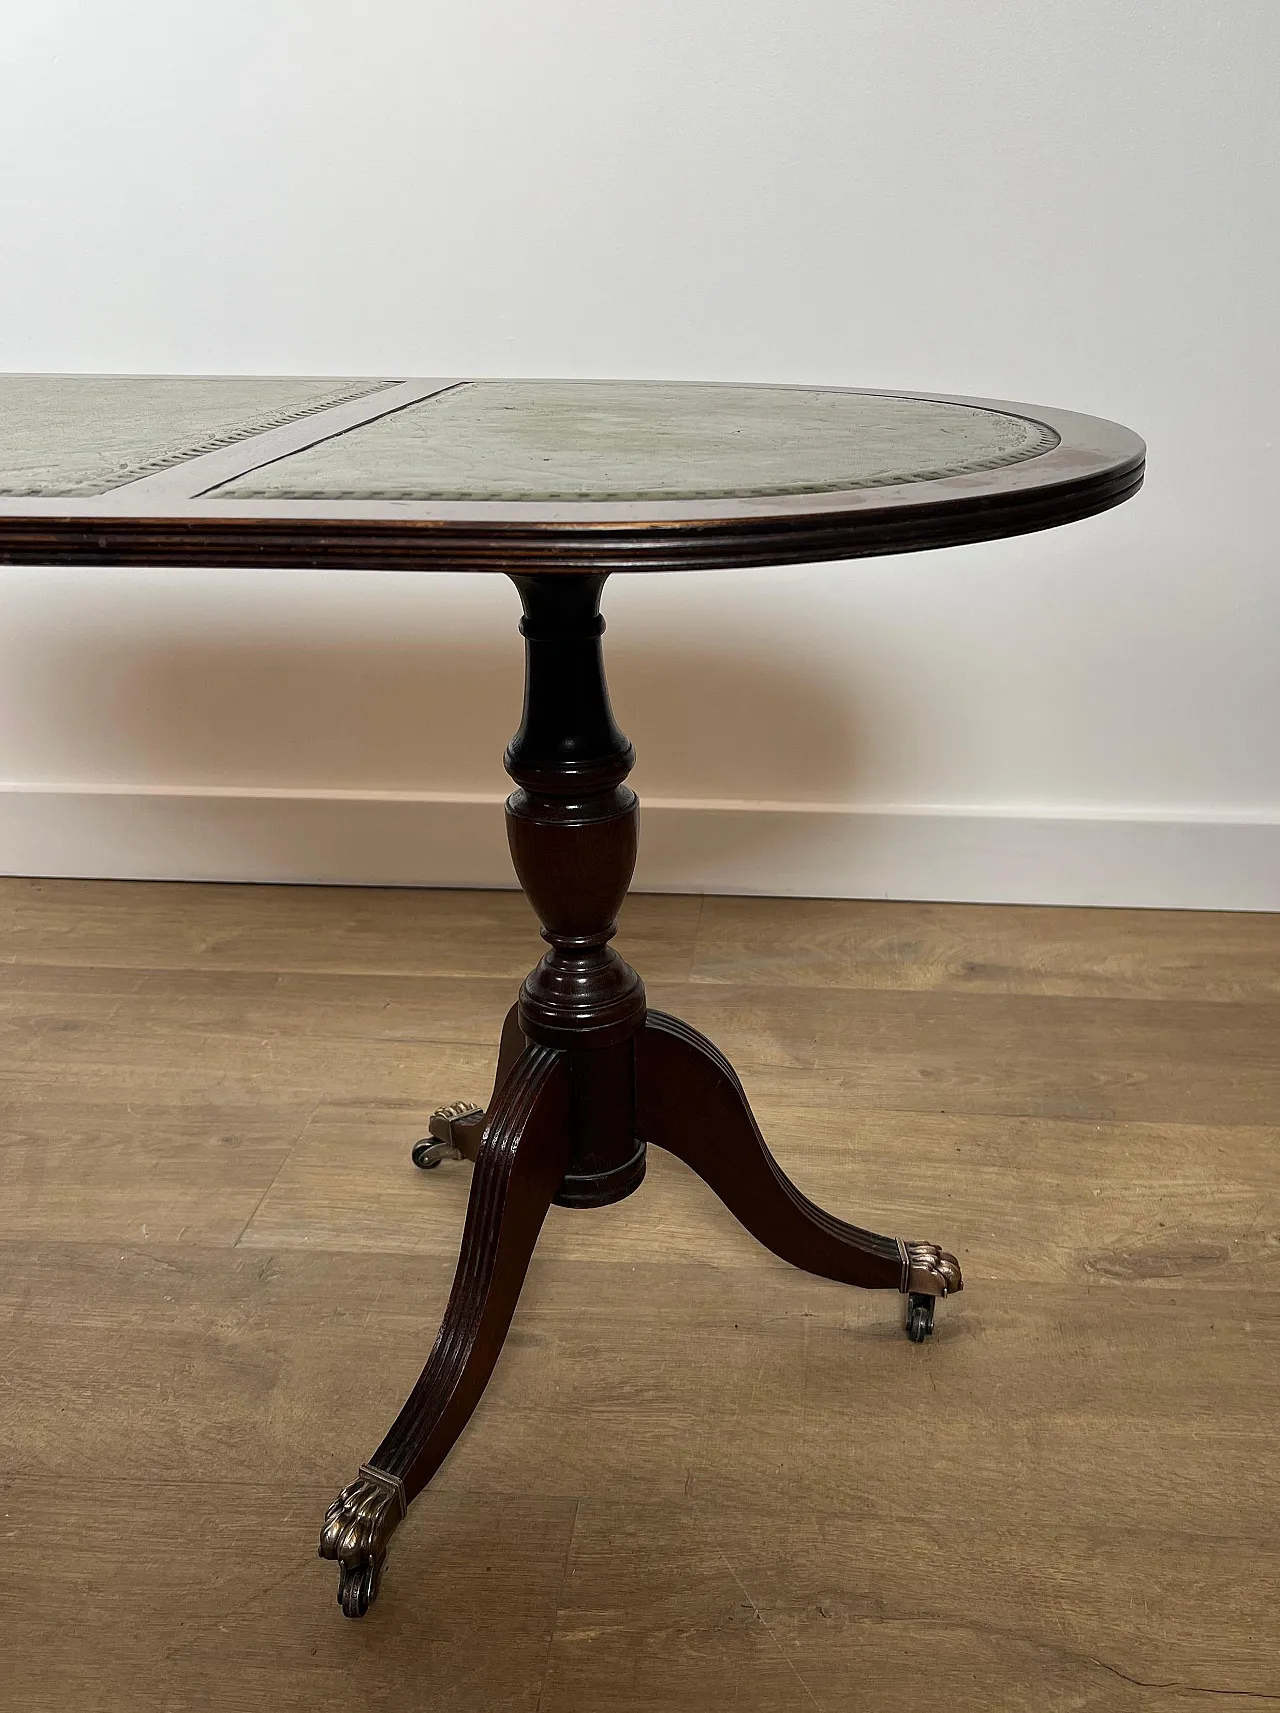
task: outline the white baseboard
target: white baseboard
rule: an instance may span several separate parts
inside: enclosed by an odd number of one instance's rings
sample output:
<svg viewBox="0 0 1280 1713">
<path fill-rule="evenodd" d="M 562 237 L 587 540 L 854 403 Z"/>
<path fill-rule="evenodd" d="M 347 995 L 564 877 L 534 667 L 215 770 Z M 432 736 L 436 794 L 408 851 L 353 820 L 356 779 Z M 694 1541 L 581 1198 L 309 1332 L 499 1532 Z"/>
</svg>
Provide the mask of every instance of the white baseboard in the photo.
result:
<svg viewBox="0 0 1280 1713">
<path fill-rule="evenodd" d="M 649 801 L 644 802 L 637 890 L 1241 910 L 1280 910 L 1280 815 L 1192 814 Z M 260 789 L 0 784 L 0 872 L 21 875 L 472 887 L 513 886 L 499 796 Z"/>
</svg>

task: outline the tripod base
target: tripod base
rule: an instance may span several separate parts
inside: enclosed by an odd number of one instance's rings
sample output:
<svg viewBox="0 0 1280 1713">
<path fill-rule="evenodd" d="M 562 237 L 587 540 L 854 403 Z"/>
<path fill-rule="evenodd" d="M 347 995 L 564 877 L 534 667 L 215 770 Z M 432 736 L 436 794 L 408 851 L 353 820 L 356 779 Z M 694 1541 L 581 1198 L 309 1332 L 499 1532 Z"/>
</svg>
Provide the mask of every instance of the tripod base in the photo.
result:
<svg viewBox="0 0 1280 1713">
<path fill-rule="evenodd" d="M 856 1286 L 904 1293 L 909 1335 L 918 1343 L 931 1331 L 934 1300 L 961 1288 L 960 1267 L 935 1245 L 908 1243 L 843 1222 L 810 1202 L 786 1177 L 766 1147 L 732 1066 L 704 1037 L 673 1017 L 647 1012 L 642 978 L 609 945 L 635 869 L 639 823 L 637 798 L 626 784 L 635 753 L 614 720 L 604 679 L 600 602 L 603 574 L 513 574 L 523 604 L 526 672 L 523 718 L 503 761 L 516 786 L 505 807 L 514 868 L 550 948 L 525 981 L 503 1027 L 493 1098 L 485 1111 L 463 1101 L 437 1111 L 413 1159 L 428 1170 L 452 1156 L 476 1163 L 458 1268 L 441 1329 L 421 1376 L 383 1442 L 326 1514 L 319 1552 L 340 1565 L 339 1602 L 347 1616 L 362 1616 L 377 1591 L 390 1536 L 469 1420 L 500 1352 L 548 1206 L 602 1207 L 633 1193 L 643 1180 L 648 1145 L 670 1150 L 701 1176 L 748 1230 L 778 1256 L 814 1274 Z"/>
<path fill-rule="evenodd" d="M 602 1206 L 633 1192 L 643 1178 L 646 1144 L 666 1148 L 697 1172 L 752 1234 L 775 1254 L 808 1272 L 862 1288 L 896 1290 L 905 1296 L 907 1336 L 919 1343 L 932 1331 L 935 1301 L 963 1288 L 958 1262 L 938 1247 L 871 1233 L 823 1211 L 792 1184 L 767 1149 L 735 1072 L 721 1053 L 699 1033 L 673 1017 L 651 1012 L 631 1041 L 597 1055 L 527 1044 L 514 1006 L 504 1026 L 494 1097 L 486 1112 L 461 1102 L 432 1117 L 430 1138 L 415 1149 L 415 1161 L 431 1142 L 476 1162 L 459 1264 L 442 1328 L 421 1376 L 381 1446 L 326 1514 L 319 1554 L 339 1563 L 338 1601 L 347 1617 L 363 1616 L 378 1590 L 389 1539 L 415 1496 L 435 1472 L 475 1408 L 501 1349 L 546 1211 L 551 1204 Z M 596 1172 L 567 1169 L 592 1153 L 582 1127 L 590 1128 L 593 1086 L 620 1077 L 634 1089 L 636 1142 L 619 1164 Z"/>
</svg>

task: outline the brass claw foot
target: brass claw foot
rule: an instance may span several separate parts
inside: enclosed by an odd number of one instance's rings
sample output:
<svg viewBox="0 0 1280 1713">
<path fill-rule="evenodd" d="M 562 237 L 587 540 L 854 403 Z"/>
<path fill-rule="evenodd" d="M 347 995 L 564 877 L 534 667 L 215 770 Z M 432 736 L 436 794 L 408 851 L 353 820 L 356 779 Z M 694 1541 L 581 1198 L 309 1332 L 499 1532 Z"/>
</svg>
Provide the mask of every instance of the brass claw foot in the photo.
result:
<svg viewBox="0 0 1280 1713">
<path fill-rule="evenodd" d="M 407 1503 L 402 1482 L 395 1476 L 367 1465 L 361 1467 L 357 1480 L 345 1487 L 326 1513 L 320 1537 L 319 1556 L 339 1562 L 338 1602 L 347 1618 L 363 1617 L 376 1596 L 389 1539 L 406 1512 Z"/>
<path fill-rule="evenodd" d="M 959 1291 L 964 1287 L 961 1272 L 957 1259 L 932 1243 L 908 1243 L 898 1240 L 902 1264 L 902 1281 L 899 1288 L 906 1296 L 905 1329 L 911 1342 L 922 1342 L 932 1334 L 937 1299 Z"/>
<path fill-rule="evenodd" d="M 960 1267 L 955 1257 L 931 1243 L 902 1243 L 904 1274 L 901 1289 L 906 1292 L 925 1294 L 932 1297 L 945 1296 L 961 1290 L 963 1285 Z"/>
<path fill-rule="evenodd" d="M 416 1143 L 412 1150 L 413 1164 L 423 1170 L 435 1169 L 444 1159 L 460 1160 L 467 1158 L 474 1160 L 481 1126 L 476 1122 L 484 1118 L 484 1109 L 469 1101 L 459 1101 L 436 1110 L 429 1119 L 429 1136 Z"/>
</svg>

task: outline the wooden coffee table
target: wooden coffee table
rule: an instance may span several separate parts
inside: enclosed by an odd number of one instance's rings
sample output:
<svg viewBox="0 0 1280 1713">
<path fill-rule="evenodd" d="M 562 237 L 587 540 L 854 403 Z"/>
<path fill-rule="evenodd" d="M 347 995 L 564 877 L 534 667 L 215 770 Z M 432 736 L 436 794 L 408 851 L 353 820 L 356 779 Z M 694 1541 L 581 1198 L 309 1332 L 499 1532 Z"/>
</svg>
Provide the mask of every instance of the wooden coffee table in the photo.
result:
<svg viewBox="0 0 1280 1713">
<path fill-rule="evenodd" d="M 458 1267 L 439 1336 L 399 1417 L 324 1518 L 319 1551 L 339 1564 L 339 1601 L 347 1616 L 362 1616 L 376 1594 L 389 1539 L 466 1424 L 497 1361 L 548 1206 L 601 1207 L 639 1188 L 649 1144 L 675 1152 L 768 1249 L 806 1271 L 857 1286 L 902 1293 L 911 1340 L 930 1335 L 936 1300 L 962 1288 L 959 1265 L 937 1245 L 868 1232 L 822 1211 L 799 1192 L 769 1154 L 732 1067 L 712 1044 L 678 1019 L 647 1010 L 641 977 L 608 946 L 635 867 L 639 803 L 626 784 L 635 753 L 615 722 L 605 683 L 599 598 L 608 574 L 763 566 L 912 551 L 1036 531 L 1102 511 L 1132 497 L 1143 480 L 1145 446 L 1130 430 L 1089 416 L 1004 402 L 814 388 L 664 383 L 36 377 L 0 376 L 0 563 L 504 572 L 523 604 L 527 679 L 523 720 L 503 759 L 516 787 L 505 810 L 512 858 L 550 949 L 526 979 L 504 1025 L 488 1108 L 462 1101 L 435 1114 L 413 1158 L 426 1168 L 450 1154 L 476 1163 Z"/>
</svg>

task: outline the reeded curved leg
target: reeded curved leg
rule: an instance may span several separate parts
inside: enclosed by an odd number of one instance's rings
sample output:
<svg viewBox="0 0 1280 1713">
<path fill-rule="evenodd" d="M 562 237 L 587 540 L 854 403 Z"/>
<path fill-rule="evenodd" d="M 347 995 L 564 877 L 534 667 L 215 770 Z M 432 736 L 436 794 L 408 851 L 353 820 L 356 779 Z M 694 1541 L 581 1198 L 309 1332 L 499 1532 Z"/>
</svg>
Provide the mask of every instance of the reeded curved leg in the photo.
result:
<svg viewBox="0 0 1280 1713">
<path fill-rule="evenodd" d="M 564 1052 L 529 1045 L 511 1069 L 489 1113 L 476 1162 L 458 1267 L 440 1331 L 422 1374 L 374 1456 L 328 1510 L 320 1537 L 320 1556 L 339 1562 L 339 1602 L 348 1617 L 362 1616 L 375 1596 L 389 1539 L 413 1499 L 438 1468 L 474 1410 L 499 1355 L 547 1209 L 566 1172 L 569 1159 L 569 1069 Z"/>
<path fill-rule="evenodd" d="M 956 1260 L 930 1244 L 915 1244 L 865 1231 L 822 1210 L 792 1185 L 767 1148 L 734 1070 L 715 1046 L 688 1025 L 665 1014 L 650 1012 L 636 1043 L 637 1127 L 645 1141 L 674 1153 L 692 1168 L 714 1191 L 751 1234 L 779 1257 L 813 1274 L 866 1288 L 897 1290 L 908 1294 L 908 1333 L 917 1339 L 910 1316 L 923 1319 L 917 1300 L 926 1298 L 930 1328 L 932 1299 L 963 1288 Z"/>
<path fill-rule="evenodd" d="M 488 1108 L 481 1108 L 469 1101 L 461 1100 L 436 1110 L 429 1119 L 429 1135 L 412 1147 L 412 1162 L 422 1170 L 432 1170 L 446 1159 L 476 1160 L 488 1112 L 493 1106 L 503 1082 L 526 1045 L 519 1023 L 517 1003 L 508 1012 L 502 1027 L 493 1093 Z"/>
</svg>

